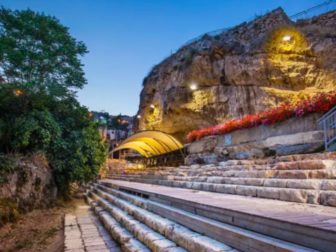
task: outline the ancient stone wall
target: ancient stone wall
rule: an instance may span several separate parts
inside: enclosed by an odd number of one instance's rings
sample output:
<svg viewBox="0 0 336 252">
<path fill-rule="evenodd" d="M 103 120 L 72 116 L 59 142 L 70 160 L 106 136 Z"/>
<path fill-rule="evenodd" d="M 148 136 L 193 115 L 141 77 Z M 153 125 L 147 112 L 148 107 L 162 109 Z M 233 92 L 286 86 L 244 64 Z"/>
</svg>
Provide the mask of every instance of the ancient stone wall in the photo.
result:
<svg viewBox="0 0 336 252">
<path fill-rule="evenodd" d="M 142 115 L 138 125 L 138 130 L 155 129 L 164 131 L 174 135 L 184 142 L 186 133 L 191 130 L 221 123 L 230 118 L 236 118 L 244 115 L 258 112 L 277 105 L 283 101 L 291 101 L 314 94 L 319 91 L 330 91 L 336 87 L 335 79 L 336 67 L 336 10 L 308 20 L 292 22 L 284 12 L 279 8 L 250 22 L 239 25 L 214 37 L 206 35 L 197 41 L 183 47 L 159 64 L 155 66 L 144 80 L 143 87 L 140 97 L 140 104 L 138 114 Z M 196 91 L 189 88 L 193 83 L 198 87 Z"/>
<path fill-rule="evenodd" d="M 188 145 L 188 155 L 186 159 L 186 164 L 203 163 L 216 163 L 224 160 L 233 159 L 248 159 L 263 158 L 269 156 L 278 156 L 305 153 L 310 153 L 322 150 L 324 149 L 323 132 L 319 127 L 317 121 L 321 115 L 317 114 L 312 114 L 301 118 L 293 118 L 280 123 L 268 126 L 261 126 L 250 129 L 238 130 L 226 135 L 210 136 L 194 142 Z"/>
</svg>

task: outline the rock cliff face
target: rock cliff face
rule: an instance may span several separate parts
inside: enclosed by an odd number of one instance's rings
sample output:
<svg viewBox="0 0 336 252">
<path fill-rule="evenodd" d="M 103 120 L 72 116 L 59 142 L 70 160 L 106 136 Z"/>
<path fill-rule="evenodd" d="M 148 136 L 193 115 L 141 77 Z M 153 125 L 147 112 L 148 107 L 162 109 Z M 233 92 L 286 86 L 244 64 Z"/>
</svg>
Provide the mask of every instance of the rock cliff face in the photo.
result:
<svg viewBox="0 0 336 252">
<path fill-rule="evenodd" d="M 283 101 L 294 100 L 301 96 L 307 96 L 319 91 L 328 91 L 336 87 L 336 29 L 336 10 L 311 19 L 292 22 L 283 11 L 279 8 L 248 23 L 244 23 L 215 36 L 206 35 L 194 42 L 181 48 L 175 53 L 153 68 L 143 83 L 143 89 L 140 96 L 140 104 L 138 113 L 141 117 L 138 123 L 138 130 L 153 129 L 161 130 L 174 135 L 184 142 L 186 132 L 194 129 L 222 123 L 227 119 L 261 111 Z M 192 85 L 198 89 L 191 90 Z"/>
</svg>

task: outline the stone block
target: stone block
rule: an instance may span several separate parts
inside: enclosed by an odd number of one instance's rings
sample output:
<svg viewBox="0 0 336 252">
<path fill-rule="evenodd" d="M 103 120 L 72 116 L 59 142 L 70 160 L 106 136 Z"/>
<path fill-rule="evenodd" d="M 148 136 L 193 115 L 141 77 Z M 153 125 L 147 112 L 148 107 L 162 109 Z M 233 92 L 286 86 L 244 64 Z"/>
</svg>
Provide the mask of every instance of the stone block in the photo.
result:
<svg viewBox="0 0 336 252">
<path fill-rule="evenodd" d="M 286 180 L 286 187 L 290 188 L 303 189 L 312 189 L 316 190 L 320 189 L 320 184 L 322 183 L 318 180 Z"/>
<path fill-rule="evenodd" d="M 203 188 L 203 183 L 199 182 L 192 182 L 191 185 L 190 189 L 197 190 L 202 190 Z"/>
<path fill-rule="evenodd" d="M 294 202 L 302 203 L 306 203 L 307 201 L 307 193 L 303 190 L 296 189 L 296 190 L 285 189 L 281 189 L 280 192 L 280 200 Z"/>
<path fill-rule="evenodd" d="M 87 252 L 109 252 L 110 250 L 104 245 L 95 245 L 91 246 L 86 246 L 86 248 L 85 248 Z"/>
<path fill-rule="evenodd" d="M 217 145 L 217 141 L 218 141 L 216 136 L 209 136 L 211 137 L 206 137 L 198 141 L 196 141 L 192 143 L 188 146 L 188 150 L 190 154 L 199 153 L 210 152 L 214 151 L 215 146 Z"/>
<path fill-rule="evenodd" d="M 165 231 L 164 235 L 169 239 L 173 241 L 183 247 L 188 248 L 189 251 L 195 251 L 191 245 L 189 244 L 193 236 L 200 236 L 200 234 L 195 233 L 186 228 L 179 225 L 170 225 Z"/>
<path fill-rule="evenodd" d="M 114 226 L 111 231 L 111 234 L 114 239 L 121 244 L 128 242 L 131 238 L 132 240 L 132 235 L 127 231 L 121 227 L 119 226 Z"/>
<path fill-rule="evenodd" d="M 264 181 L 267 179 L 253 178 L 245 178 L 247 179 L 243 179 L 243 181 L 245 185 L 256 186 L 262 186 L 264 185 Z"/>
<path fill-rule="evenodd" d="M 82 239 L 80 238 L 75 238 L 77 239 L 70 238 L 72 239 L 65 239 L 65 242 L 64 243 L 65 249 L 71 250 L 72 249 L 84 249 L 84 245 Z"/>
<path fill-rule="evenodd" d="M 241 195 L 253 197 L 256 197 L 257 195 L 257 188 L 252 186 L 238 186 L 240 185 L 236 186 L 236 194 Z"/>
<path fill-rule="evenodd" d="M 320 194 L 320 201 L 322 205 L 330 206 L 335 207 L 336 207 L 336 192 L 330 192 L 322 191 Z"/>
<path fill-rule="evenodd" d="M 153 223 L 153 226 L 150 227 L 153 228 L 153 229 L 161 234 L 163 234 L 167 232 L 165 231 L 171 229 L 171 228 L 174 224 L 173 222 L 165 218 L 164 218 L 157 216 L 156 215 L 155 220 Z"/>
<path fill-rule="evenodd" d="M 286 188 L 286 184 L 287 180 L 275 179 L 265 179 L 263 185 L 266 187 L 275 187 Z"/>
<path fill-rule="evenodd" d="M 321 183 L 321 190 L 329 190 L 336 191 L 336 181 L 334 180 L 322 180 Z"/>
<path fill-rule="evenodd" d="M 72 226 L 77 225 L 77 220 L 75 215 L 70 214 L 66 214 L 64 220 L 64 225 L 67 226 Z"/>
<path fill-rule="evenodd" d="M 168 240 L 161 236 L 163 238 L 161 239 L 157 239 L 152 242 L 148 247 L 154 252 L 158 252 L 169 251 L 169 249 L 174 248 L 176 248 L 176 244 L 173 242 Z"/>
<path fill-rule="evenodd" d="M 145 252 L 150 252 L 150 249 L 149 249 L 140 242 L 134 239 L 132 239 L 127 242 L 121 244 L 121 250 L 124 252 L 134 252 L 138 251 Z"/>
<path fill-rule="evenodd" d="M 257 197 L 273 199 L 278 199 L 280 198 L 280 194 L 279 189 L 271 188 L 263 187 L 265 188 L 258 188 L 257 191 Z"/>
<path fill-rule="evenodd" d="M 301 171 L 277 171 L 274 175 L 275 178 L 288 179 L 306 179 L 311 178 L 311 172 L 307 171 L 299 170 Z"/>
<path fill-rule="evenodd" d="M 232 194 L 236 194 L 236 187 L 238 186 L 234 185 L 230 185 L 220 184 L 215 184 L 214 189 L 215 192 L 222 193 Z"/>
<path fill-rule="evenodd" d="M 207 180 L 208 183 L 222 183 L 223 179 L 222 177 L 218 177 L 212 176 L 214 177 L 208 177 Z"/>
<path fill-rule="evenodd" d="M 232 248 L 224 244 L 217 241 L 204 236 L 197 236 L 192 238 L 192 243 L 193 241 L 195 250 L 191 250 L 191 251 L 210 252 L 214 252 L 223 251 L 221 252 L 227 251 L 231 251 Z"/>
</svg>

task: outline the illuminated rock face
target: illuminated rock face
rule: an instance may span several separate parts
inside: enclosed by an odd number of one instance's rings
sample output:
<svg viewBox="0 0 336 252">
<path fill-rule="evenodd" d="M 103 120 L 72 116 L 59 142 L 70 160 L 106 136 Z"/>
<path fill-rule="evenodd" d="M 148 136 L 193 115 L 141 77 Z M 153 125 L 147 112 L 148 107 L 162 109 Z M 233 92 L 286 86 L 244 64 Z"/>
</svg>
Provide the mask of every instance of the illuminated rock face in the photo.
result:
<svg viewBox="0 0 336 252">
<path fill-rule="evenodd" d="M 248 23 L 244 23 L 214 37 L 206 36 L 182 48 L 159 64 L 155 66 L 144 81 L 140 99 L 139 113 L 141 117 L 138 127 L 140 130 L 151 129 L 161 130 L 174 135 L 183 141 L 187 132 L 194 129 L 221 123 L 230 118 L 237 117 L 260 111 L 284 101 L 293 100 L 299 97 L 310 95 L 317 91 L 327 91 L 336 87 L 335 79 L 336 65 L 336 10 L 312 19 L 293 23 L 281 9 L 277 9 Z M 192 91 L 190 85 L 198 88 Z"/>
</svg>

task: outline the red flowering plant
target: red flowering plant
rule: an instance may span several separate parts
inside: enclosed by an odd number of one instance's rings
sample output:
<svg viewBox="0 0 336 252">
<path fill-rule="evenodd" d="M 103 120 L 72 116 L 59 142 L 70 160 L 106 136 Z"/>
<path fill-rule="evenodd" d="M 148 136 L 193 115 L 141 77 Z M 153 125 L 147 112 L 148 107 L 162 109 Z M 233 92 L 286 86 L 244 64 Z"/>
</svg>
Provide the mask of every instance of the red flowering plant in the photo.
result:
<svg viewBox="0 0 336 252">
<path fill-rule="evenodd" d="M 288 103 L 284 103 L 274 108 L 255 114 L 250 114 L 243 117 L 239 119 L 231 119 L 222 124 L 214 126 L 192 131 L 188 133 L 187 138 L 190 142 L 201 139 L 206 136 L 215 135 L 221 135 L 229 133 L 235 130 L 242 129 L 246 129 L 263 125 L 271 125 L 280 122 L 284 121 L 292 117 L 301 117 L 306 115 L 310 113 L 324 113 L 326 112 L 336 105 L 336 92 L 329 93 L 321 93 L 316 95 L 309 99 L 305 99 L 294 105 Z"/>
</svg>

